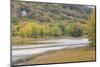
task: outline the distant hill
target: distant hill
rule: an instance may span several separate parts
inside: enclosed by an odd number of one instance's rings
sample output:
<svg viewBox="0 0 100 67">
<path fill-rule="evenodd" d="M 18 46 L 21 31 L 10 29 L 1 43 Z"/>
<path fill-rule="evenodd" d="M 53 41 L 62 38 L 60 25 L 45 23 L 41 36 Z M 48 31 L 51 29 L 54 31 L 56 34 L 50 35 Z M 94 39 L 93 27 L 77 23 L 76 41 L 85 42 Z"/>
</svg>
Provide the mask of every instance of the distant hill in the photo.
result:
<svg viewBox="0 0 100 67">
<path fill-rule="evenodd" d="M 87 20 L 88 17 L 91 12 L 92 8 L 85 5 L 78 5 L 64 4 L 57 4 L 53 3 L 53 4 L 48 3 L 44 3 L 36 2 L 38 3 L 34 2 L 13 2 L 11 3 L 12 5 L 11 4 L 12 10 L 12 18 L 19 20 L 23 18 L 23 17 L 28 19 L 32 19 L 42 22 L 48 22 L 63 21 L 73 20 L 77 21 L 75 20 L 83 21 L 83 22 Z"/>
</svg>

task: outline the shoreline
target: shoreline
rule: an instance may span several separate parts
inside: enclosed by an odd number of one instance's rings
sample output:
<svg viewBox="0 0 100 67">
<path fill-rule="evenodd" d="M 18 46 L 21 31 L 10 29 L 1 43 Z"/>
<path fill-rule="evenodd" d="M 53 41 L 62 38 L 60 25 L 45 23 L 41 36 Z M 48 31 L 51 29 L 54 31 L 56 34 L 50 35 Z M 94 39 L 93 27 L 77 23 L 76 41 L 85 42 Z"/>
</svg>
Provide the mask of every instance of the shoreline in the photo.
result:
<svg viewBox="0 0 100 67">
<path fill-rule="evenodd" d="M 70 40 L 68 39 L 75 40 L 82 39 L 86 39 L 88 38 L 75 37 L 64 37 L 58 38 L 59 37 L 55 38 L 12 38 L 12 47 L 13 45 L 16 46 L 24 45 L 28 44 L 26 45 L 37 44 L 35 45 L 40 44 L 52 44 L 57 42 L 49 42 L 51 39 L 51 41 L 54 40 L 59 40 L 66 39 Z M 47 42 L 46 43 L 46 41 L 47 41 Z"/>
<path fill-rule="evenodd" d="M 29 58 L 25 61 L 21 63 L 17 64 L 19 65 L 30 64 L 44 64 L 49 63 L 53 63 L 57 62 L 55 63 L 67 62 L 65 63 L 69 62 L 84 61 L 91 61 L 96 60 L 95 53 L 95 47 L 83 46 L 85 47 L 80 47 L 69 49 L 65 49 L 59 50 L 49 51 L 45 53 L 39 55 L 33 56 Z M 75 55 L 77 56 L 72 56 Z"/>
<path fill-rule="evenodd" d="M 96 58 L 95 58 L 95 49 L 92 48 L 88 49 L 87 47 L 72 48 L 72 49 L 62 49 L 62 50 L 58 50 L 58 51 L 49 51 L 49 52 L 45 53 L 43 55 L 38 56 L 35 59 L 32 59 L 26 62 L 25 64 L 45 64 L 45 63 L 61 63 L 61 62 L 66 62 L 67 63 L 67 62 L 76 62 L 76 61 L 93 61 L 93 60 L 96 60 Z M 63 53 L 65 51 L 65 52 L 68 52 L 68 54 L 66 55 L 65 53 Z M 60 52 L 62 52 L 62 54 L 64 54 L 64 55 L 61 55 Z M 82 53 L 79 53 L 79 52 L 82 52 Z M 70 52 L 72 52 L 71 54 Z M 83 54 L 85 54 L 84 56 Z M 76 51 L 78 51 L 76 52 Z M 82 54 L 82 53 L 84 53 Z M 68 55 L 68 54 L 70 54 Z M 85 50 L 84 49 L 85 49 Z M 82 51 L 83 51 L 83 52 Z M 74 54 L 73 53 L 74 53 Z M 87 55 L 86 54 L 87 54 Z M 71 55 L 71 56 L 70 56 Z M 73 55 L 74 55 L 74 56 Z M 75 56 L 76 55 L 76 56 Z M 83 56 L 82 55 L 83 55 Z"/>
</svg>

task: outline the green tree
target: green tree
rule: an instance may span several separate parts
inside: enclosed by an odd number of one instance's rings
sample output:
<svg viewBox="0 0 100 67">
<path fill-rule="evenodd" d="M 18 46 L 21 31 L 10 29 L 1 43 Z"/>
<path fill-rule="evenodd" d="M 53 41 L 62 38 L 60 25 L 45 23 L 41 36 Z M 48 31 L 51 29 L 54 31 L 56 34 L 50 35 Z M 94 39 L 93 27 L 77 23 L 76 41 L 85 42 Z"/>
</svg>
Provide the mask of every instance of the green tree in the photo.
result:
<svg viewBox="0 0 100 67">
<path fill-rule="evenodd" d="M 78 23 L 73 22 L 75 23 L 68 23 L 68 25 L 66 27 L 66 34 L 70 36 L 77 37 L 82 36 L 83 32 L 82 28 L 78 27 L 77 24 Z"/>
<path fill-rule="evenodd" d="M 50 29 L 50 35 L 55 37 L 63 35 L 62 34 L 61 30 L 56 23 L 55 24 L 54 23 Z"/>
<path fill-rule="evenodd" d="M 19 18 L 13 17 L 12 18 L 12 23 L 15 25 L 17 25 L 19 20 L 17 19 Z"/>
<path fill-rule="evenodd" d="M 19 25 L 16 25 L 12 24 L 12 34 L 13 36 L 17 36 L 18 34 L 19 29 Z"/>
</svg>

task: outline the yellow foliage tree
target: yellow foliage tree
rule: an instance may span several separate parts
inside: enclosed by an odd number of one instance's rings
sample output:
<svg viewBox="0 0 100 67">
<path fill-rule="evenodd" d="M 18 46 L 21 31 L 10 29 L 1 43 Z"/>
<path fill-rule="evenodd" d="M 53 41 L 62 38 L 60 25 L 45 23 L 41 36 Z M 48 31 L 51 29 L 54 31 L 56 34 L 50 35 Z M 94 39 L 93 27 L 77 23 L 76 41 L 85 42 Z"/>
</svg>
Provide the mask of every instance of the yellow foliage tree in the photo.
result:
<svg viewBox="0 0 100 67">
<path fill-rule="evenodd" d="M 19 34 L 23 37 L 30 37 L 32 34 L 32 24 L 29 22 L 24 22 L 21 27 L 19 31 Z"/>
<path fill-rule="evenodd" d="M 95 13 L 96 15 L 95 10 L 94 8 L 91 14 L 88 19 L 87 25 L 88 37 L 91 43 L 90 44 L 91 46 L 95 46 L 96 44 L 96 18 L 94 17 L 96 17 Z"/>
</svg>

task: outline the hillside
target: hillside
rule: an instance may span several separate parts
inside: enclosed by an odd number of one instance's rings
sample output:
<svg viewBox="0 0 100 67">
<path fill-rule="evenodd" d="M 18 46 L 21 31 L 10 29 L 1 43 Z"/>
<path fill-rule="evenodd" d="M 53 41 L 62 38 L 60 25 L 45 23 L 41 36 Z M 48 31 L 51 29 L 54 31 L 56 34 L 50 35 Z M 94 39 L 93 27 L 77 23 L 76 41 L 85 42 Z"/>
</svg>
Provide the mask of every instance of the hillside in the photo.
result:
<svg viewBox="0 0 100 67">
<path fill-rule="evenodd" d="M 87 35 L 86 24 L 88 23 L 86 23 L 88 19 L 88 18 L 91 13 L 93 9 L 92 7 L 94 6 L 80 5 L 65 4 L 49 3 L 32 2 L 27 2 L 13 1 L 11 4 L 12 22 L 12 35 L 14 36 L 18 36 L 26 38 L 42 38 L 59 37 L 66 37 L 70 36 L 75 37 L 82 37 Z"/>
<path fill-rule="evenodd" d="M 19 20 L 23 18 L 23 17 L 28 19 L 32 19 L 42 22 L 50 22 L 61 21 L 76 20 L 74 21 L 78 20 L 84 22 L 86 21 L 92 9 L 92 8 L 89 7 L 84 5 L 78 5 L 64 4 L 58 4 L 52 3 L 54 4 L 47 3 L 43 3 L 29 2 L 14 2 L 10 3 L 12 4 L 12 18 L 13 18 L 17 20 Z"/>
</svg>

